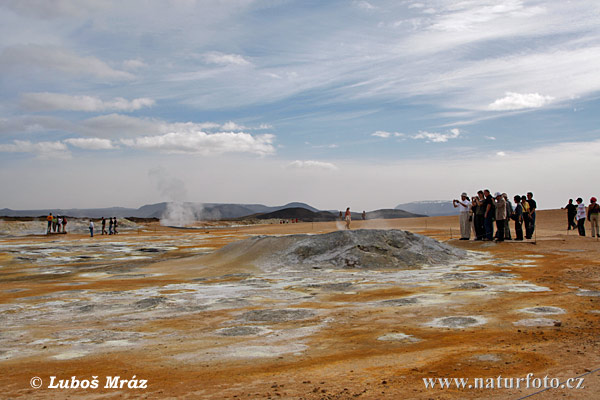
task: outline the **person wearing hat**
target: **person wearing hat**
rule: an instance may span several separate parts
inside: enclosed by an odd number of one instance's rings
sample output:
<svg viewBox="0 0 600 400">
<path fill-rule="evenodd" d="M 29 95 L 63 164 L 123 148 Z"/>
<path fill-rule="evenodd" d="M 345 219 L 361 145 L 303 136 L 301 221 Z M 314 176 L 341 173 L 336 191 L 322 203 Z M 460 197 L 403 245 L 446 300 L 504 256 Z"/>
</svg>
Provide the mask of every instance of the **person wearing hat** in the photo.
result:
<svg viewBox="0 0 600 400">
<path fill-rule="evenodd" d="M 501 192 L 496 192 L 494 196 L 495 198 L 495 210 L 496 226 L 497 230 L 496 239 L 497 242 L 503 242 L 505 237 L 504 234 L 507 206 L 506 205 L 506 201 L 503 196 Z"/>
<path fill-rule="evenodd" d="M 470 236 L 471 226 L 470 228 L 469 214 L 471 206 L 471 203 L 468 196 L 466 192 L 462 192 L 460 200 L 454 199 L 453 201 L 453 205 L 456 209 L 458 207 L 460 212 L 459 217 L 459 224 L 460 228 L 461 236 L 460 240 L 469 240 Z"/>
<path fill-rule="evenodd" d="M 598 223 L 600 211 L 600 206 L 597 202 L 597 200 L 595 197 L 591 197 L 590 201 L 590 205 L 588 207 L 587 217 L 589 222 L 591 223 L 591 227 L 592 237 L 597 236 L 595 237 L 600 237 L 600 232 Z"/>
<path fill-rule="evenodd" d="M 581 197 L 580 197 L 576 199 L 577 207 L 577 216 L 576 214 L 578 231 L 580 236 L 585 236 L 585 228 L 584 224 L 586 217 L 586 208 Z"/>
</svg>

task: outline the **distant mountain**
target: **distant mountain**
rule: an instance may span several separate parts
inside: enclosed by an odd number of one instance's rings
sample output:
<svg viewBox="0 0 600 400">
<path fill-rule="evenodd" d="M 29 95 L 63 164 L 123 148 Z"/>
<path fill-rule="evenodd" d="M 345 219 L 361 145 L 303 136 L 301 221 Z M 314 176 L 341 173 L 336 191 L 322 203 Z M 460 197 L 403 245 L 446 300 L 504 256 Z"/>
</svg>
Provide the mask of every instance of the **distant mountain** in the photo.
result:
<svg viewBox="0 0 600 400">
<path fill-rule="evenodd" d="M 0 210 L 0 216 L 13 217 L 35 217 L 46 216 L 50 211 L 55 215 L 64 215 L 79 218 L 89 218 L 114 217 L 123 218 L 127 217 L 144 218 L 161 218 L 167 209 L 169 203 L 165 202 L 149 204 L 136 209 L 132 208 L 116 207 L 88 209 L 51 209 L 29 210 L 14 210 L 6 208 Z M 203 203 L 183 202 L 181 203 L 176 203 L 178 208 L 187 210 L 199 220 L 233 219 L 260 213 L 267 213 L 276 211 L 287 208 L 300 207 L 315 212 L 319 212 L 319 210 L 307 204 L 303 203 L 295 202 L 280 206 L 267 206 L 260 204 L 238 204 L 216 203 Z"/>
<path fill-rule="evenodd" d="M 382 209 L 373 211 L 366 213 L 366 219 L 384 219 L 405 218 L 409 218 L 424 217 L 427 215 L 421 214 L 417 214 L 400 209 Z M 361 218 L 357 216 L 356 219 Z"/>
<path fill-rule="evenodd" d="M 336 215 L 326 211 L 313 211 L 305 208 L 297 207 L 287 208 L 278 210 L 268 213 L 257 214 L 249 217 L 261 220 L 272 219 L 297 219 L 303 222 L 332 221 L 336 219 Z"/>
<path fill-rule="evenodd" d="M 339 220 L 339 213 L 335 213 L 327 211 L 314 211 L 299 207 L 292 207 L 279 210 L 270 213 L 258 214 L 250 216 L 250 218 L 263 219 L 297 219 L 304 222 L 331 221 Z M 413 214 L 403 210 L 384 209 L 367 212 L 366 215 L 366 219 L 384 219 L 405 218 L 424 217 L 424 215 Z M 352 220 L 362 220 L 362 213 L 352 213 Z"/>
<path fill-rule="evenodd" d="M 459 212 L 458 208 L 454 208 L 452 201 L 444 200 L 440 200 L 436 201 L 420 201 L 400 204 L 395 207 L 395 209 L 400 210 L 404 210 L 410 212 L 410 213 L 423 214 L 427 216 L 436 216 L 457 215 Z"/>
</svg>

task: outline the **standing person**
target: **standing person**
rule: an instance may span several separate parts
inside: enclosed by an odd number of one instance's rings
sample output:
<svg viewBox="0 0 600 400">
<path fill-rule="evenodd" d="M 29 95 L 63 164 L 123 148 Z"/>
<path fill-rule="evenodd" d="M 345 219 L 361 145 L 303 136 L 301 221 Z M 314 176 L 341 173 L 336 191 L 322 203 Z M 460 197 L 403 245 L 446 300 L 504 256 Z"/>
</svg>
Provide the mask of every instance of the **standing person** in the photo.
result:
<svg viewBox="0 0 600 400">
<path fill-rule="evenodd" d="M 60 216 L 58 216 L 57 226 L 58 230 L 58 232 L 59 234 L 62 230 L 63 218 Z"/>
<path fill-rule="evenodd" d="M 527 239 L 531 239 L 532 237 L 531 226 L 531 220 L 530 205 L 525 195 L 521 195 L 521 203 L 523 210 L 523 224 L 525 228 L 525 238 Z"/>
<path fill-rule="evenodd" d="M 53 232 L 56 232 L 58 223 L 58 219 L 56 215 L 53 216 L 52 224 L 52 228 Z"/>
<path fill-rule="evenodd" d="M 528 191 L 527 196 L 527 202 L 529 203 L 530 209 L 529 213 L 530 211 L 531 220 L 530 218 L 531 228 L 531 236 L 533 236 L 534 230 L 535 232 L 536 219 L 536 214 L 537 204 L 535 200 L 533 198 L 533 193 Z"/>
<path fill-rule="evenodd" d="M 484 216 L 486 208 L 484 204 L 485 202 L 484 192 L 482 190 L 478 190 L 476 199 L 474 198 L 475 205 L 474 216 L 474 223 L 476 235 L 476 240 L 483 240 L 485 236 L 484 220 Z"/>
<path fill-rule="evenodd" d="M 587 215 L 588 220 L 591 224 L 591 229 L 592 237 L 597 236 L 595 237 L 600 237 L 600 233 L 598 221 L 599 217 L 600 210 L 600 206 L 597 202 L 597 200 L 595 197 L 591 197 Z"/>
<path fill-rule="evenodd" d="M 577 198 L 576 203 L 577 201 L 577 214 L 576 214 L 578 230 L 580 236 L 585 236 L 585 228 L 584 224 L 586 217 L 586 209 L 582 198 Z"/>
<path fill-rule="evenodd" d="M 363 210 L 362 215 L 362 220 L 366 220 L 366 211 Z"/>
<path fill-rule="evenodd" d="M 504 232 L 507 208 L 506 201 L 503 196 L 501 192 L 495 192 L 495 213 L 497 233 L 496 242 L 503 242 L 505 237 Z"/>
<path fill-rule="evenodd" d="M 109 218 L 109 233 L 107 234 L 112 235 L 113 233 L 113 222 L 112 218 Z"/>
<path fill-rule="evenodd" d="M 515 222 L 515 232 L 516 238 L 515 240 L 519 241 L 523 241 L 523 232 L 522 228 L 523 218 L 523 209 L 521 203 L 521 195 L 515 195 L 514 198 L 515 206 L 514 210 L 512 214 L 512 218 Z"/>
<path fill-rule="evenodd" d="M 106 221 L 104 217 L 102 217 L 101 222 L 102 230 L 101 235 L 103 235 L 107 234 L 106 229 Z"/>
<path fill-rule="evenodd" d="M 567 210 L 567 218 L 568 228 L 567 230 L 575 229 L 577 226 L 576 222 L 575 224 L 575 219 L 577 212 L 577 206 L 573 204 L 573 199 L 569 199 L 568 203 L 565 207 L 561 208 Z"/>
<path fill-rule="evenodd" d="M 63 233 L 67 233 L 66 231 L 66 227 L 68 220 L 67 222 L 67 217 L 65 216 L 63 216 L 63 226 L 62 224 Z"/>
<path fill-rule="evenodd" d="M 93 220 L 90 219 L 89 227 L 90 233 L 90 237 L 93 237 L 94 231 L 94 225 Z"/>
<path fill-rule="evenodd" d="M 513 206 L 509 199 L 508 198 L 507 193 L 502 193 L 502 195 L 506 203 L 506 214 L 504 232 L 504 239 L 507 240 L 512 240 L 510 229 L 510 217 L 513 213 Z"/>
<path fill-rule="evenodd" d="M 461 236 L 460 240 L 470 240 L 470 235 L 469 212 L 471 204 L 469 201 L 467 193 L 463 192 L 460 200 L 454 199 L 453 204 L 454 208 L 459 208 L 459 224 L 460 228 Z"/>
<path fill-rule="evenodd" d="M 113 225 L 113 234 L 117 235 L 116 234 L 118 233 L 117 228 L 117 221 L 116 217 L 113 217 L 114 220 Z"/>
<path fill-rule="evenodd" d="M 345 216 L 346 229 L 350 229 L 351 215 L 350 208 L 348 207 L 345 212 Z"/>
<path fill-rule="evenodd" d="M 48 235 L 51 231 L 53 218 L 52 213 L 48 213 L 50 214 L 47 217 L 47 233 Z"/>
<path fill-rule="evenodd" d="M 343 221 L 343 213 L 341 210 L 339 213 L 339 217 L 340 221 Z"/>
<path fill-rule="evenodd" d="M 489 189 L 485 189 L 484 194 L 485 198 L 484 203 L 485 210 L 484 215 L 484 221 L 485 235 L 484 240 L 490 241 L 493 240 L 493 222 L 495 215 L 495 207 L 493 198 L 490 193 Z"/>
</svg>

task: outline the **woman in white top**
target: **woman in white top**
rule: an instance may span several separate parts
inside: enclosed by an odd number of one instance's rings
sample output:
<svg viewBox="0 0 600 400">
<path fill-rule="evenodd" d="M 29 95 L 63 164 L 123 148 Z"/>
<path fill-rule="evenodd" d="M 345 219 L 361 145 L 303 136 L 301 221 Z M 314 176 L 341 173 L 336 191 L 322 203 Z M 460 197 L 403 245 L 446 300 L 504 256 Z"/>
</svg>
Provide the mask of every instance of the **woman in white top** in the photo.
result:
<svg viewBox="0 0 600 400">
<path fill-rule="evenodd" d="M 583 202 L 583 198 L 577 198 L 576 203 L 577 201 L 577 212 L 576 216 L 578 229 L 580 237 L 581 236 L 585 236 L 585 227 L 584 225 L 586 217 L 586 208 Z"/>
</svg>

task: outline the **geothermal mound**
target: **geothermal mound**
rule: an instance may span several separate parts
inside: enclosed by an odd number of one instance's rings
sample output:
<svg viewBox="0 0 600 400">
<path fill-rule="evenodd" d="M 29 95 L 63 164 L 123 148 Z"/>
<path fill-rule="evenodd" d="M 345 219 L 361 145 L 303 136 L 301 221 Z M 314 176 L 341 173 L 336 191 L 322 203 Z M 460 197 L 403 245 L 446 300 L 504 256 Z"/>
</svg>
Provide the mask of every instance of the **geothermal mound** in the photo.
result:
<svg viewBox="0 0 600 400">
<path fill-rule="evenodd" d="M 403 269 L 414 269 L 426 265 L 448 263 L 466 257 L 466 252 L 424 236 L 400 230 L 355 230 L 351 231 L 340 231 L 317 235 L 292 235 L 279 237 L 259 236 L 229 244 L 208 257 L 221 264 L 248 264 L 260 267 L 300 266 L 315 268 L 380 269 L 390 268 Z"/>
</svg>

